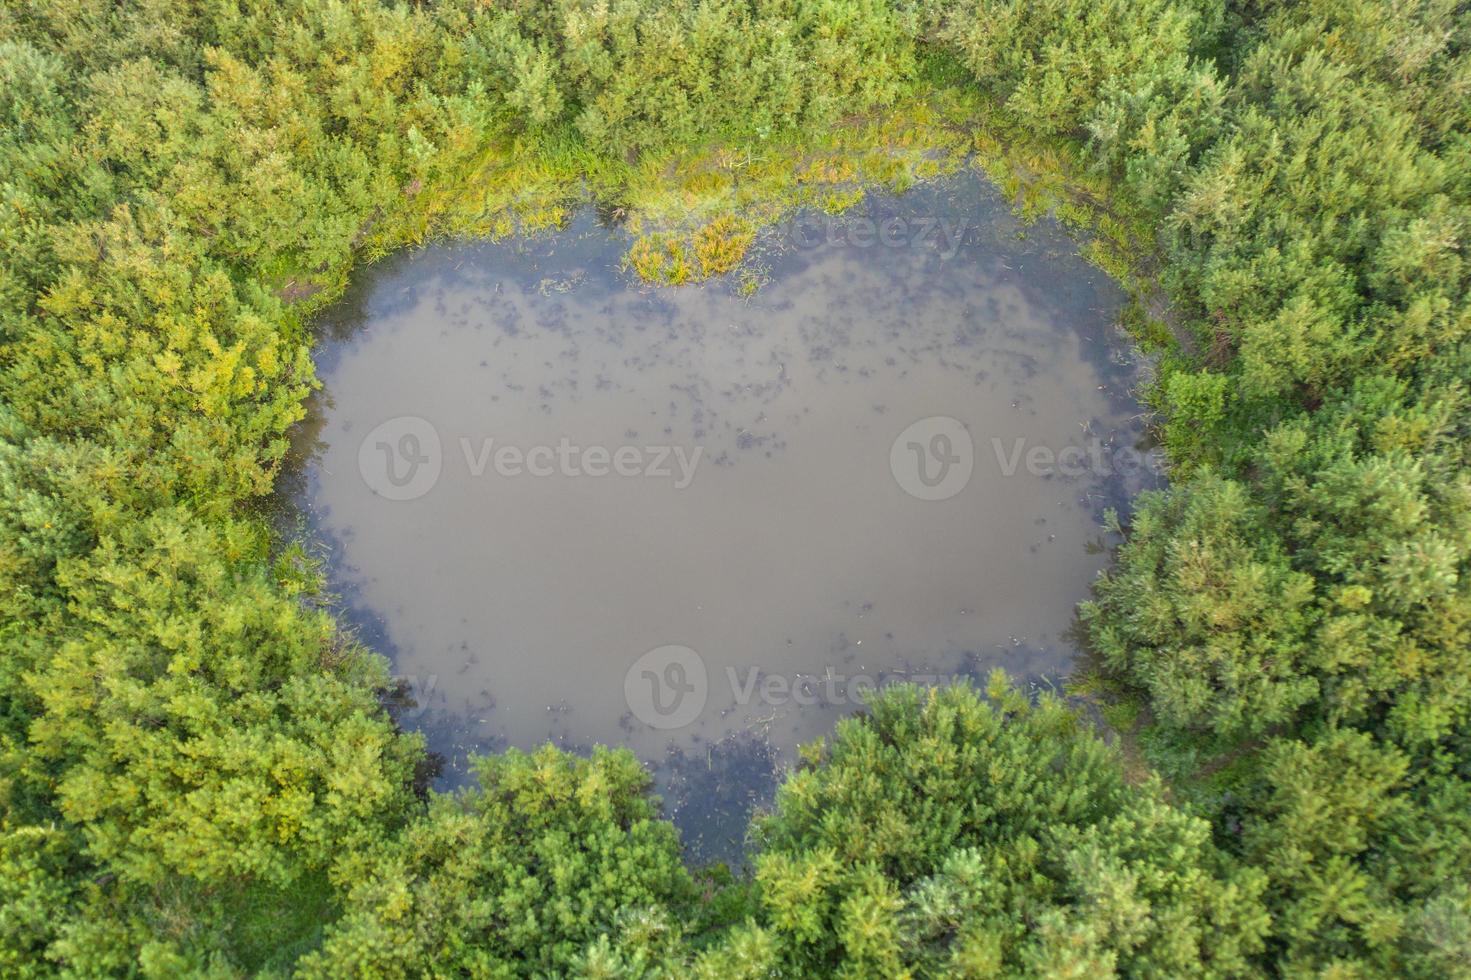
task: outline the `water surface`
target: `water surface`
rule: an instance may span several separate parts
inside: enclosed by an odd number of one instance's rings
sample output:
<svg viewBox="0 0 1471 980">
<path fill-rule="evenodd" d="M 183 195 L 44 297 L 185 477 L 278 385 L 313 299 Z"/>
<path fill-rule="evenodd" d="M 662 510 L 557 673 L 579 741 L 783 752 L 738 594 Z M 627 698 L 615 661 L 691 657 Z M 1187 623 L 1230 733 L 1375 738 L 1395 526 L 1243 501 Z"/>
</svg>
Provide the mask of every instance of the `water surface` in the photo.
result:
<svg viewBox="0 0 1471 980">
<path fill-rule="evenodd" d="M 669 808 L 699 854 L 725 854 L 796 744 L 824 734 L 875 685 L 907 677 L 935 683 L 1001 666 L 1023 679 L 1060 676 L 1075 653 L 1064 635 L 1104 558 L 1101 515 L 1151 479 L 1134 450 L 1143 432 L 1133 391 L 1139 373 L 1115 324 L 1123 297 L 1052 225 L 1020 229 L 990 185 L 968 175 L 897 196 L 874 195 L 840 220 L 813 214 L 763 237 L 754 266 L 767 281 L 747 299 L 732 281 L 677 289 L 646 287 L 619 269 L 628 236 L 584 210 L 564 230 L 538 240 L 434 246 L 365 269 L 352 293 L 327 317 L 317 357 L 323 386 L 299 432 L 300 480 L 295 494 L 311 535 L 325 544 L 345 617 L 391 660 L 406 689 L 398 715 L 448 758 L 447 783 L 458 778 L 466 751 L 621 743 L 656 765 Z"/>
</svg>

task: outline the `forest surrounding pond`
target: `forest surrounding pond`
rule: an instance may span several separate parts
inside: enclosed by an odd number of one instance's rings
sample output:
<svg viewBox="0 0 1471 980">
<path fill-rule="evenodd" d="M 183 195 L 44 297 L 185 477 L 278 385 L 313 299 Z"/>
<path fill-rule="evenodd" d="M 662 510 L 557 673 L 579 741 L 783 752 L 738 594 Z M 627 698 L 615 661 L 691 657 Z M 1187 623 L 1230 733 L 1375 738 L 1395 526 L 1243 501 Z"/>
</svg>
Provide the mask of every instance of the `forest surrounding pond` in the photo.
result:
<svg viewBox="0 0 1471 980">
<path fill-rule="evenodd" d="M 452 0 L 426 5 L 357 0 L 278 0 L 254 4 L 43 0 L 0 7 L 0 706 L 0 972 L 8 976 L 1217 976 L 1471 976 L 1471 227 L 1471 15 L 1455 0 L 1228 4 L 1213 0 L 982 2 Z M 1092 586 L 1069 577 L 1046 602 L 1076 612 L 1084 658 L 1059 696 L 1007 678 L 889 689 L 798 754 L 746 831 L 749 870 L 689 859 L 636 753 L 593 743 L 597 725 L 555 744 L 478 756 L 459 790 L 438 790 L 425 734 L 396 719 L 404 688 L 337 594 L 345 564 L 382 580 L 389 563 L 354 557 L 345 502 L 324 508 L 325 551 L 280 509 L 290 479 L 332 488 L 290 462 L 292 439 L 341 424 L 324 401 L 412 358 L 369 370 L 367 348 L 330 336 L 336 303 L 372 298 L 372 282 L 479 251 L 537 324 L 580 302 L 571 254 L 592 247 L 586 295 L 613 282 L 606 228 L 618 228 L 618 295 L 663 311 L 730 309 L 794 326 L 775 305 L 828 255 L 819 247 L 786 265 L 765 247 L 796 216 L 853 217 L 949 187 L 1011 208 L 1025 235 L 1059 221 L 1119 299 L 1118 319 L 1152 367 L 1137 393 L 1169 479 L 1110 515 Z M 911 444 L 943 463 L 992 392 L 911 410 L 957 423 L 893 434 L 888 495 L 941 496 L 946 476 L 905 489 L 896 468 Z M 759 430 L 727 405 L 711 432 L 736 439 L 729 480 L 806 429 Z M 919 290 L 916 308 L 967 323 L 956 299 L 996 269 L 957 254 L 955 292 Z M 766 353 L 754 337 L 707 342 L 744 385 Z M 883 307 L 857 278 L 833 287 L 859 320 L 881 323 Z M 790 588 L 740 616 L 780 630 Z M 422 453 L 421 431 L 391 431 L 364 445 Z M 920 253 L 869 254 L 864 275 L 892 275 Z M 643 668 L 687 684 L 674 659 Z M 1098 363 L 1080 346 L 1053 365 Z M 1067 306 L 1055 282 L 1032 299 Z M 650 654 L 689 642 L 649 635 Z M 932 532 L 963 544 L 972 524 Z"/>
</svg>

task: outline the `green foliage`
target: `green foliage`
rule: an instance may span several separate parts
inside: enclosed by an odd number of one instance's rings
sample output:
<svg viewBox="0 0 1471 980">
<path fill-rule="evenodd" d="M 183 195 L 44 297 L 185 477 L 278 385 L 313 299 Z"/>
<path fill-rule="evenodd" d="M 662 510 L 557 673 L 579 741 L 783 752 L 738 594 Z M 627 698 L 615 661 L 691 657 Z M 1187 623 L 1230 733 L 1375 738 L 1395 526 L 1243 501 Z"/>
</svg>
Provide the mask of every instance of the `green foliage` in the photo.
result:
<svg viewBox="0 0 1471 980">
<path fill-rule="evenodd" d="M 7 976 L 36 977 L 47 975 L 43 957 L 47 948 L 56 938 L 58 923 L 79 887 L 75 880 L 74 856 L 63 832 L 53 827 L 27 826 L 5 832 L 0 838 L 0 918 L 0 965 Z"/>
<path fill-rule="evenodd" d="M 1095 163 L 1116 173 L 1132 200 L 1152 211 L 1168 206 L 1192 164 L 1221 128 L 1226 85 L 1197 55 L 1205 28 L 1217 18 L 1216 12 L 1162 0 L 1143 2 L 1086 2 L 1059 0 L 1027 4 L 985 3 L 980 8 L 947 0 L 926 0 L 920 5 L 923 34 L 956 55 L 983 89 L 1004 102 L 1007 115 L 1033 134 L 1086 139 Z"/>
<path fill-rule="evenodd" d="M 764 908 L 763 927 L 777 946 L 772 961 L 789 975 L 1060 976 L 1153 975 L 1231 976 L 1247 973 L 1267 924 L 1258 896 L 1263 877 L 1254 871 L 1228 873 L 1210 843 L 1209 826 L 1162 801 L 1158 785 L 1128 786 L 1115 756 L 1063 703 L 1045 694 L 1034 707 L 999 674 L 991 680 L 991 705 L 966 686 L 929 691 L 905 687 L 884 692 L 865 717 L 845 720 L 818 765 L 794 774 L 780 789 L 774 813 L 756 825 L 761 849 L 756 876 Z"/>
<path fill-rule="evenodd" d="M 1465 819 L 1468 685 L 1471 681 L 1471 496 L 1467 482 L 1468 274 L 1462 248 L 1468 217 L 1467 99 L 1448 99 L 1471 79 L 1465 20 L 1447 4 L 1404 6 L 1352 1 L 1271 8 L 1238 26 L 1223 123 L 1183 180 L 1165 218 L 1166 280 L 1181 310 L 1197 316 L 1216 375 L 1231 380 L 1225 406 L 1193 376 L 1174 372 L 1165 383 L 1165 444 L 1186 463 L 1183 483 L 1142 502 L 1118 563 L 1085 611 L 1092 641 L 1116 684 L 1145 693 L 1155 724 L 1142 740 L 1214 816 L 1219 839 L 1240 858 L 1266 870 L 1273 918 L 1272 962 L 1289 975 L 1461 975 L 1471 968 L 1452 925 L 1465 922 L 1464 893 L 1446 885 L 1471 875 L 1471 838 Z M 1203 460 L 1228 472 L 1189 468 Z"/>
<path fill-rule="evenodd" d="M 618 935 L 618 956 L 626 963 L 657 963 L 669 954 L 684 930 L 669 908 L 689 904 L 694 886 L 682 864 L 674 828 L 658 818 L 645 793 L 650 777 L 630 752 L 597 750 L 590 760 L 577 759 L 548 746 L 531 756 L 514 751 L 478 762 L 479 787 L 458 796 L 436 796 L 424 818 L 406 827 L 398 837 L 352 855 L 346 909 L 319 951 L 302 962 L 305 976 L 413 976 L 431 963 L 436 973 L 485 976 L 564 974 L 587 957 L 600 962 L 613 955 L 609 937 Z"/>
<path fill-rule="evenodd" d="M 1245 397 L 1313 396 L 1371 366 L 1405 369 L 1466 335 L 1465 290 L 1468 276 L 1458 245 L 1467 217 L 1465 149 L 1421 121 L 1430 115 L 1436 127 L 1465 127 L 1466 106 L 1447 107 L 1439 85 L 1464 86 L 1465 60 L 1453 38 L 1461 32 L 1448 5 L 1426 5 L 1411 33 L 1379 42 L 1392 51 L 1373 51 L 1372 33 L 1346 45 L 1324 46 L 1323 37 L 1347 34 L 1343 22 L 1384 17 L 1390 6 L 1364 2 L 1279 10 L 1261 25 L 1260 43 L 1250 44 L 1227 103 L 1233 119 L 1190 175 L 1169 216 L 1172 281 L 1189 302 L 1215 315 L 1240 351 L 1238 386 Z"/>
<path fill-rule="evenodd" d="M 1321 652 L 1307 640 L 1317 614 L 1312 602 L 1313 578 L 1293 569 L 1281 543 L 1258 533 L 1263 518 L 1240 484 L 1205 474 L 1175 492 L 1144 497 L 1116 571 L 1099 580 L 1095 601 L 1083 604 L 1083 620 L 1093 626 L 1092 641 L 1109 669 L 1122 673 L 1148 691 L 1153 711 L 1162 722 L 1181 729 L 1196 729 L 1222 736 L 1256 735 L 1290 720 L 1298 709 L 1318 696 L 1318 683 L 1310 668 Z"/>
<path fill-rule="evenodd" d="M 864 111 L 894 102 L 914 69 L 914 46 L 901 13 L 879 0 L 844 3 L 792 0 L 756 4 L 739 0 L 682 0 L 666 4 L 517 0 L 474 18 L 464 55 L 474 74 L 490 79 L 519 117 L 518 124 L 533 129 L 569 122 L 586 141 L 615 155 L 706 141 L 716 134 L 739 133 L 763 138 L 782 131 L 828 123 L 844 112 Z"/>
<path fill-rule="evenodd" d="M 1165 377 L 1162 387 L 1164 422 L 1162 428 L 1163 441 L 1170 458 L 1176 461 L 1179 468 L 1197 461 L 1221 461 L 1219 452 L 1222 439 L 1230 380 L 1224 375 L 1207 371 L 1195 373 L 1176 371 Z"/>
<path fill-rule="evenodd" d="M 1208 744 L 1229 764 L 1228 794 L 1216 803 L 1222 827 L 1245 827 L 1227 839 L 1247 860 L 1269 871 L 1284 962 L 1303 972 L 1362 963 L 1387 973 L 1437 975 L 1423 959 L 1417 922 L 1449 902 L 1440 889 L 1471 872 L 1467 739 L 1471 674 L 1471 592 L 1467 586 L 1468 519 L 1464 356 L 1425 365 L 1425 380 L 1415 385 L 1383 375 L 1365 377 L 1311 415 L 1296 418 L 1267 431 L 1250 467 L 1254 498 L 1245 484 L 1205 473 L 1168 493 L 1144 498 L 1119 562 L 1084 608 L 1093 643 L 1115 678 L 1146 691 L 1167 754 L 1193 759 Z"/>
</svg>

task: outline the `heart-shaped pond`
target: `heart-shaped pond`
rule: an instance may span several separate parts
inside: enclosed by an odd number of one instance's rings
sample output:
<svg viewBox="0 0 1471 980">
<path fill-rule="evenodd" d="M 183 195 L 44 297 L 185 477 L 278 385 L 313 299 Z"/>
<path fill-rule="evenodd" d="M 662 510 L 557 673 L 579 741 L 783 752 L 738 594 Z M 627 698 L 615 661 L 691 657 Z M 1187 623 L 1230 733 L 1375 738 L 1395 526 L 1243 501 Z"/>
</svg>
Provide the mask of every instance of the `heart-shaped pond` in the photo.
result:
<svg viewBox="0 0 1471 980">
<path fill-rule="evenodd" d="M 564 230 L 535 240 L 432 246 L 367 268 L 350 294 L 326 319 L 317 357 L 323 387 L 300 430 L 297 499 L 309 534 L 325 545 L 344 613 L 404 678 L 403 724 L 426 730 L 455 780 L 467 750 L 622 743 L 661 767 L 663 788 L 696 845 L 718 854 L 796 744 L 824 734 L 874 686 L 903 678 L 935 683 L 1001 666 L 1018 677 L 1057 677 L 1075 655 L 1064 634 L 1103 563 L 1101 515 L 1155 479 L 1133 393 L 1139 369 L 1116 325 L 1122 294 L 1076 254 L 1076 243 L 1048 222 L 1022 230 L 990 185 L 965 175 L 896 196 L 875 194 L 839 219 L 811 212 L 761 236 L 751 265 L 766 281 L 747 298 L 736 280 L 682 288 L 649 288 L 619 269 L 629 238 L 587 209 Z"/>
</svg>

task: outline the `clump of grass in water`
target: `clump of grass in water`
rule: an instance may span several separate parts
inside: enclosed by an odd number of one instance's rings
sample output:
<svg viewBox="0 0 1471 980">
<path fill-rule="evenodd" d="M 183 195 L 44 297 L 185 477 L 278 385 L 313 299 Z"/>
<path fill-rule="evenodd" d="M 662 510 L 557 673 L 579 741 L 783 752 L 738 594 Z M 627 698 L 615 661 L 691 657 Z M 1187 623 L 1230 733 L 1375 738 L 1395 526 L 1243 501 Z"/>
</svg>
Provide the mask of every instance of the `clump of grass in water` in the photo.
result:
<svg viewBox="0 0 1471 980">
<path fill-rule="evenodd" d="M 723 274 L 732 270 L 741 262 L 754 239 L 755 233 L 750 223 L 732 215 L 722 215 L 698 229 L 694 236 L 694 250 L 702 275 L 706 277 Z"/>
<path fill-rule="evenodd" d="M 849 210 L 861 201 L 865 195 L 863 188 L 855 188 L 844 191 L 838 191 L 828 195 L 820 203 L 821 210 L 830 215 L 839 215 Z"/>
<path fill-rule="evenodd" d="M 636 240 L 629 252 L 625 261 L 640 278 L 648 282 L 670 285 L 679 285 L 691 282 L 695 271 L 690 261 L 684 242 L 674 236 L 660 233 L 643 236 Z"/>
<path fill-rule="evenodd" d="M 858 171 L 852 160 L 833 156 L 812 161 L 805 170 L 797 175 L 796 181 L 800 183 L 837 184 L 849 182 L 858 178 Z"/>
<path fill-rule="evenodd" d="M 635 241 L 626 258 L 626 267 L 630 268 L 643 280 L 657 284 L 678 285 L 700 281 L 732 271 L 742 262 L 755 237 L 755 229 L 751 221 L 726 213 L 697 228 L 688 242 L 679 236 L 667 233 L 655 233 L 642 236 Z"/>
</svg>

